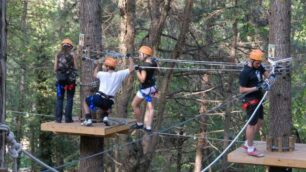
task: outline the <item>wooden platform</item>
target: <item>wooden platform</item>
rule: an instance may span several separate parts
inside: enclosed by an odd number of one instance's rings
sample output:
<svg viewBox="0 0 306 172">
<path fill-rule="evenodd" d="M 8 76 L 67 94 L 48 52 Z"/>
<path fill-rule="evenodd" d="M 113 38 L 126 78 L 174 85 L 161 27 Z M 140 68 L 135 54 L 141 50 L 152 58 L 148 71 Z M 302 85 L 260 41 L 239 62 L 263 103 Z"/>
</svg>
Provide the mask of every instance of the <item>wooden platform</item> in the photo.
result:
<svg viewBox="0 0 306 172">
<path fill-rule="evenodd" d="M 41 130 L 44 131 L 48 131 L 53 132 L 57 134 L 61 134 L 82 135 L 88 135 L 105 137 L 106 136 L 111 136 L 112 134 L 119 133 L 124 133 L 128 132 L 130 126 L 135 123 L 135 119 L 125 119 L 127 120 L 127 124 L 118 125 L 110 126 L 106 126 L 102 123 L 95 123 L 94 122 L 92 126 L 82 126 L 80 121 L 76 121 L 76 120 L 72 123 L 57 123 L 53 121 L 51 122 L 42 123 L 41 126 Z M 119 118 L 115 118 L 113 119 L 121 120 L 123 120 Z"/>
<path fill-rule="evenodd" d="M 256 149 L 265 154 L 265 156 L 260 158 L 253 157 L 247 155 L 244 149 L 240 148 L 239 148 L 232 152 L 228 154 L 228 162 L 247 164 L 251 164 L 269 166 L 291 167 L 294 168 L 306 168 L 306 144 L 295 144 L 295 151 L 291 152 L 268 152 L 266 149 L 266 142 L 255 142 L 255 145 Z"/>
</svg>

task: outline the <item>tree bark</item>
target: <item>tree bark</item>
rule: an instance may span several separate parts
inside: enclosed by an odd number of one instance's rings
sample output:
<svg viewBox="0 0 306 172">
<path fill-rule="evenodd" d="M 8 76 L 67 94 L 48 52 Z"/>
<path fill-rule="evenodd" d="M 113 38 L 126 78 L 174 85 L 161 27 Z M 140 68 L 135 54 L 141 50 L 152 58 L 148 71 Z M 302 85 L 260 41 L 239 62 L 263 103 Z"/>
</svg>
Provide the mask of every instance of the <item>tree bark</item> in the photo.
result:
<svg viewBox="0 0 306 172">
<path fill-rule="evenodd" d="M 168 16 L 169 12 L 171 8 L 171 4 L 172 0 L 149 0 L 148 3 L 148 8 L 149 6 L 151 20 L 148 38 L 148 44 L 154 47 L 155 47 L 158 45 L 159 45 L 161 37 L 165 22 Z"/>
<path fill-rule="evenodd" d="M 1 114 L 0 119 L 0 123 L 4 123 L 5 122 L 5 118 L 6 112 L 5 105 L 6 99 L 5 101 L 6 79 L 6 54 L 7 38 L 7 34 L 6 15 L 6 4 L 7 4 L 6 0 L 1 0 L 0 3 L 0 20 L 1 18 L 0 27 L 1 32 L 0 49 L 0 76 L 0 108 Z M 0 131 L 0 168 L 6 167 L 5 166 L 5 158 L 4 160 L 5 152 L 5 133 L 2 131 Z"/>
<path fill-rule="evenodd" d="M 120 10 L 121 21 L 120 26 L 120 33 L 119 38 L 120 42 L 119 47 L 120 53 L 124 54 L 133 52 L 134 50 L 135 27 L 135 12 L 136 4 L 134 0 L 120 0 L 118 5 Z M 129 104 L 133 86 L 134 75 L 130 75 L 125 81 L 122 87 L 122 91 L 118 93 L 116 104 L 116 111 L 118 116 L 120 117 L 127 118 L 127 111 Z M 123 62 L 124 66 L 126 66 L 127 60 L 123 58 Z"/>
<path fill-rule="evenodd" d="M 289 141 L 288 137 L 291 136 L 292 121 L 291 106 L 291 73 L 283 73 L 277 76 L 277 79 L 270 94 L 269 103 L 270 103 L 270 107 L 269 111 L 270 115 L 269 130 L 269 135 L 273 140 L 272 145 L 278 147 L 277 142 L 277 138 L 281 137 L 283 141 L 282 146 L 289 148 Z M 291 0 L 271 0 L 270 3 L 269 34 L 269 44 L 275 44 L 275 57 L 281 59 L 290 57 L 290 34 L 291 24 L 290 20 L 291 14 Z M 269 172 L 283 171 L 287 170 L 285 168 L 275 167 L 269 167 Z"/>
<path fill-rule="evenodd" d="M 23 112 L 25 107 L 25 97 L 26 93 L 25 92 L 26 88 L 25 81 L 25 75 L 26 69 L 25 58 L 26 56 L 24 52 L 21 56 L 20 69 L 19 91 L 19 102 L 18 111 Z M 28 45 L 27 26 L 27 16 L 28 0 L 24 0 L 23 2 L 23 6 L 21 20 L 21 31 L 23 34 L 23 38 L 22 36 L 23 42 L 23 49 L 26 49 L 26 45 Z M 19 144 L 23 136 L 23 131 L 22 129 L 24 118 L 22 115 L 17 115 L 16 118 L 16 140 Z M 20 157 L 18 157 L 17 162 L 17 167 L 19 170 L 20 162 Z"/>
<path fill-rule="evenodd" d="M 177 59 L 183 52 L 184 47 L 187 34 L 189 30 L 189 26 L 191 21 L 192 14 L 193 0 L 186 0 L 185 2 L 185 6 L 184 11 L 182 15 L 182 22 L 180 30 L 180 33 L 174 49 L 171 55 L 172 60 L 173 59 Z M 165 75 L 163 78 L 163 80 L 159 89 L 159 94 L 160 94 L 156 116 L 155 127 L 157 130 L 160 129 L 164 114 L 164 112 L 166 105 L 166 97 L 168 90 L 169 85 L 171 81 L 173 73 L 173 70 L 169 70 Z M 158 137 L 154 135 L 152 139 L 144 139 L 144 141 L 143 141 L 145 145 L 149 145 L 148 147 L 147 158 L 144 158 L 148 161 L 145 164 L 149 165 L 151 161 L 157 143 Z M 174 67 L 174 64 L 171 64 L 170 67 Z"/>
<path fill-rule="evenodd" d="M 279 137 L 283 137 L 283 146 L 288 148 L 288 138 L 291 134 L 292 121 L 291 108 L 291 74 L 284 73 L 276 77 L 277 79 L 270 94 L 270 110 L 269 135 L 275 139 Z M 270 18 L 269 29 L 270 27 L 269 36 L 269 44 L 275 44 L 275 56 L 282 59 L 290 57 L 290 34 L 291 0 L 271 0 Z"/>
<path fill-rule="evenodd" d="M 84 47 L 90 50 L 99 51 L 103 51 L 102 41 L 101 14 L 102 16 L 101 5 L 101 1 L 97 0 L 80 0 L 80 23 L 81 33 L 85 35 L 84 43 Z M 81 158 L 99 152 L 103 151 L 104 137 L 91 137 L 81 136 L 80 143 L 80 154 Z M 103 156 L 94 156 L 93 158 L 87 159 L 81 161 L 79 171 L 90 172 L 99 172 L 103 171 Z M 94 68 L 93 64 L 84 61 L 81 65 L 81 83 L 90 83 L 94 81 L 93 74 L 93 68 Z M 82 105 L 84 102 L 84 98 L 91 93 L 91 87 L 81 87 L 81 99 Z"/>
<path fill-rule="evenodd" d="M 135 25 L 135 19 L 136 1 L 132 0 L 119 0 L 118 4 L 120 11 L 120 15 L 121 19 L 120 22 L 119 45 L 119 49 L 120 53 L 125 54 L 134 52 Z M 132 74 L 125 80 L 122 86 L 121 91 L 117 93 L 115 106 L 116 110 L 116 116 L 126 118 L 128 117 L 128 108 L 130 105 L 132 94 L 134 75 Z M 129 162 L 128 158 L 124 159 L 123 157 L 129 157 L 130 155 L 129 146 L 126 146 L 124 151 L 115 150 L 114 156 L 118 162 L 123 162 L 123 164 L 128 164 Z M 120 135 L 120 138 L 113 139 L 112 141 L 116 140 L 118 142 L 122 143 L 129 140 L 129 135 Z M 115 171 L 123 171 L 124 167 L 127 171 L 130 171 L 129 166 L 122 167 L 121 165 L 115 164 Z M 124 58 L 123 61 L 123 66 L 127 66 L 128 60 Z"/>
</svg>

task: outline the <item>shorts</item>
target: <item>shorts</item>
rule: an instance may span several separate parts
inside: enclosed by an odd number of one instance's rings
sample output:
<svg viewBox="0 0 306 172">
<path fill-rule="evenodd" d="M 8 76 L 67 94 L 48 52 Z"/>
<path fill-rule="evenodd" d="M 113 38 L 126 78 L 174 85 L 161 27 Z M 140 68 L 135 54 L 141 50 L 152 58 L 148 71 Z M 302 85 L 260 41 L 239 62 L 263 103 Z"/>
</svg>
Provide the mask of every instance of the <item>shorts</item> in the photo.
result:
<svg viewBox="0 0 306 172">
<path fill-rule="evenodd" d="M 257 124 L 258 120 L 259 119 L 263 120 L 263 105 L 261 104 L 257 110 L 253 117 L 249 123 L 249 125 L 253 125 L 252 126 Z M 258 104 L 252 104 L 254 105 L 249 105 L 246 110 L 247 116 L 247 121 L 250 118 L 256 108 Z"/>
<path fill-rule="evenodd" d="M 152 101 L 152 97 L 150 96 L 154 96 L 157 92 L 157 90 L 156 86 L 151 86 L 153 87 L 149 87 L 144 89 L 140 89 L 136 94 L 136 96 L 142 99 L 146 99 L 147 102 L 151 102 Z"/>
<path fill-rule="evenodd" d="M 88 106 L 92 109 L 94 107 L 92 106 L 97 107 L 98 107 L 102 109 L 102 110 L 106 110 L 111 109 L 113 104 L 114 104 L 114 101 L 111 99 L 102 97 L 102 96 L 98 94 L 94 94 L 94 95 L 89 96 L 86 98 L 86 102 Z"/>
</svg>

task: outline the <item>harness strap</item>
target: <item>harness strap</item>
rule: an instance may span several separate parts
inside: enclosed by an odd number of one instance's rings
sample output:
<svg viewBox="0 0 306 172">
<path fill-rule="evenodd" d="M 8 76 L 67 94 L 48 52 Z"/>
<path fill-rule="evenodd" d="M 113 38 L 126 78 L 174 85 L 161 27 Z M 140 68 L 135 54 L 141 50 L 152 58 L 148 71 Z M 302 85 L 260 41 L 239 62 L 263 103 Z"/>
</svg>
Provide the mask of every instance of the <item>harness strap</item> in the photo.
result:
<svg viewBox="0 0 306 172">
<path fill-rule="evenodd" d="M 248 106 L 258 104 L 259 100 L 257 99 L 254 99 L 250 100 L 246 102 L 245 101 L 242 105 L 242 109 L 245 110 L 246 110 Z"/>
<path fill-rule="evenodd" d="M 95 93 L 103 98 L 108 99 L 112 99 L 115 97 L 113 96 L 107 95 L 104 93 L 100 91 L 99 91 Z"/>
</svg>

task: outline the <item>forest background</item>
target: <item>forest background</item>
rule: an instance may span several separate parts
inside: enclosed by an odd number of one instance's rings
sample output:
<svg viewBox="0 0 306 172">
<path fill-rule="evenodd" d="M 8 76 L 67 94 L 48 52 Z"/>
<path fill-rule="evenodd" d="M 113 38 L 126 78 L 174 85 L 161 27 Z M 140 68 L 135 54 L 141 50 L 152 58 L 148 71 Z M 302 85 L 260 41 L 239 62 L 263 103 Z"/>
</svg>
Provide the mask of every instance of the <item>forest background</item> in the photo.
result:
<svg viewBox="0 0 306 172">
<path fill-rule="evenodd" d="M 22 143 L 25 148 L 48 164 L 56 167 L 65 164 L 63 169 L 72 171 L 78 167 L 79 151 L 79 138 L 74 136 L 56 135 L 39 131 L 41 122 L 54 120 L 54 108 L 56 95 L 55 86 L 55 75 L 53 71 L 54 55 L 59 51 L 61 41 L 65 38 L 73 39 L 74 45 L 78 45 L 80 30 L 79 1 L 69 0 L 9 0 L 7 6 L 8 38 L 7 52 L 6 121 L 14 132 L 18 141 Z M 150 154 L 138 154 L 139 145 L 132 145 L 122 148 L 117 147 L 104 155 L 104 161 L 105 171 L 136 171 L 142 169 L 150 171 L 191 171 L 197 166 L 196 159 L 200 152 L 202 156 L 200 166 L 204 167 L 214 159 L 237 133 L 244 123 L 244 114 L 241 110 L 239 100 L 216 112 L 208 113 L 203 117 L 188 121 L 199 113 L 203 113 L 238 94 L 238 72 L 215 70 L 209 71 L 175 70 L 170 73 L 166 71 L 160 71 L 158 75 L 158 87 L 165 91 L 157 103 L 155 123 L 154 129 L 164 132 L 156 138 L 154 146 L 149 149 Z M 185 60 L 231 62 L 242 63 L 247 60 L 247 55 L 250 50 L 256 48 L 261 48 L 267 51 L 268 45 L 268 18 L 269 0 L 194 0 L 190 16 L 186 12 L 186 4 L 184 0 L 168 1 L 157 0 L 151 1 L 135 1 L 133 22 L 135 27 L 133 39 L 132 53 L 137 54 L 137 49 L 144 43 L 149 42 L 154 45 L 156 57 L 169 59 L 174 57 Z M 293 58 L 292 71 L 292 114 L 294 134 L 299 136 L 297 142 L 306 143 L 306 105 L 305 90 L 306 72 L 305 64 L 306 46 L 306 2 L 302 0 L 292 0 L 291 11 L 291 54 Z M 132 1 L 96 0 L 101 8 L 102 39 L 103 49 L 127 53 L 119 46 L 123 43 L 120 37 L 123 30 L 121 26 L 124 11 L 121 7 L 122 2 Z M 241 165 L 228 163 L 223 159 L 212 168 L 236 171 L 262 171 L 263 167 Z M 131 84 L 128 99 L 128 103 L 125 107 L 115 106 L 113 114 L 133 118 L 130 105 L 131 98 L 139 87 L 136 80 Z M 139 134 L 105 139 L 105 149 L 109 149 L 116 143 L 125 144 L 142 136 Z M 42 168 L 24 156 L 19 159 L 20 168 L 37 171 Z M 81 114 L 80 103 L 80 86 L 75 97 L 73 114 L 76 118 Z M 204 65 L 183 64 L 174 66 L 192 69 L 209 67 Z M 268 129 L 266 126 L 257 140 L 264 139 Z M 268 123 L 268 114 L 266 109 L 266 123 Z M 184 30 L 184 40 L 180 39 Z M 78 64 L 85 63 L 80 58 Z M 171 63 L 163 66 L 173 67 Z M 240 146 L 240 141 L 233 148 Z M 265 104 L 267 110 L 269 102 Z M 118 97 L 124 93 L 124 89 Z M 139 161 L 144 157 L 145 161 Z M 127 67 L 122 64 L 121 68 Z M 203 139 L 204 133 L 207 138 Z M 242 136 L 239 140 L 244 141 Z"/>
</svg>

